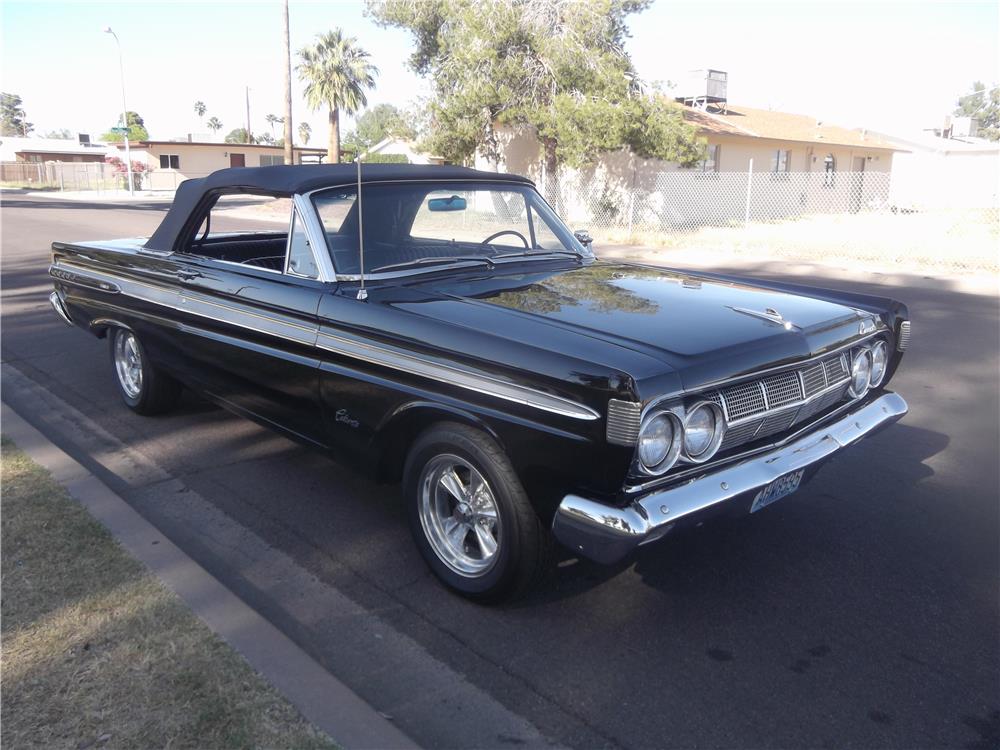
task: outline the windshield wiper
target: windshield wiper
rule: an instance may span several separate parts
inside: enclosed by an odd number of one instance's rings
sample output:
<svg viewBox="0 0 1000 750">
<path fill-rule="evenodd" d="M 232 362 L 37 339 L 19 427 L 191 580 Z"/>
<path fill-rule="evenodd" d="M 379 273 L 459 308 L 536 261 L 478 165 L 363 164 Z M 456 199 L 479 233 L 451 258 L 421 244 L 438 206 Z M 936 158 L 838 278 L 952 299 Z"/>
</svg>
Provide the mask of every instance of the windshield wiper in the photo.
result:
<svg viewBox="0 0 1000 750">
<path fill-rule="evenodd" d="M 495 259 L 526 257 L 541 257 L 554 255 L 571 256 L 582 260 L 585 256 L 577 251 L 571 250 L 529 250 L 499 254 L 492 256 Z"/>
<path fill-rule="evenodd" d="M 492 269 L 494 266 L 494 262 L 490 257 L 484 256 L 450 256 L 448 257 L 425 257 L 410 261 L 385 265 L 373 269 L 371 273 L 386 271 L 398 270 L 426 265 L 448 265 L 456 263 L 466 263 L 471 262 L 483 264 Z"/>
</svg>

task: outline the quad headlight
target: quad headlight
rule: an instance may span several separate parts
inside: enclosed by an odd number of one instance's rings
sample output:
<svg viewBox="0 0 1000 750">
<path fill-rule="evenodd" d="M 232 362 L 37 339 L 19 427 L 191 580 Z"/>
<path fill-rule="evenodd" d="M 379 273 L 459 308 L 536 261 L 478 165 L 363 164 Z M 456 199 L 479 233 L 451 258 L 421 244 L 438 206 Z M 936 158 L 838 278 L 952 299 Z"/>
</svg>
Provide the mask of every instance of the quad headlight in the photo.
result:
<svg viewBox="0 0 1000 750">
<path fill-rule="evenodd" d="M 696 463 L 707 461 L 717 450 L 725 432 L 725 421 L 720 408 L 715 404 L 707 401 L 698 403 L 688 410 L 684 425 L 683 449 L 685 458 Z"/>
<path fill-rule="evenodd" d="M 683 429 L 678 418 L 671 412 L 662 411 L 652 413 L 645 418 L 641 426 L 638 441 L 638 459 L 643 469 L 650 474 L 661 474 L 670 469 L 678 458 L 681 448 Z"/>
<path fill-rule="evenodd" d="M 851 365 L 851 381 L 848 392 L 853 398 L 858 398 L 864 395 L 870 386 L 872 373 L 872 364 L 873 360 L 871 350 L 866 347 L 858 350 L 854 353 Z"/>
<path fill-rule="evenodd" d="M 884 340 L 879 340 L 871 347 L 872 364 L 870 382 L 872 388 L 880 385 L 884 378 L 886 373 L 888 362 L 888 346 Z"/>
</svg>

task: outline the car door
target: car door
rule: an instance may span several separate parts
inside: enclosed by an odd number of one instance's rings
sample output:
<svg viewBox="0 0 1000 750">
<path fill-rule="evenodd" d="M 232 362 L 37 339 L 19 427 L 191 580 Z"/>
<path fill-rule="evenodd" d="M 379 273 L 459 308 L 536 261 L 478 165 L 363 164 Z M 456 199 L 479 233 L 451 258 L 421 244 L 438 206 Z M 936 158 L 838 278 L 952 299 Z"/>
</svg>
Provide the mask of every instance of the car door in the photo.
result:
<svg viewBox="0 0 1000 750">
<path fill-rule="evenodd" d="M 323 278 L 294 207 L 282 261 L 270 268 L 191 253 L 176 256 L 183 261 L 178 273 L 180 330 L 178 337 L 188 369 L 184 377 L 196 381 L 210 396 L 238 412 L 316 444 L 325 445 L 324 428 L 319 403 L 319 362 L 316 356 L 317 310 L 321 298 L 332 286 Z M 234 241 L 232 255 L 238 255 L 239 241 Z M 242 244 L 253 244 L 252 236 Z"/>
</svg>

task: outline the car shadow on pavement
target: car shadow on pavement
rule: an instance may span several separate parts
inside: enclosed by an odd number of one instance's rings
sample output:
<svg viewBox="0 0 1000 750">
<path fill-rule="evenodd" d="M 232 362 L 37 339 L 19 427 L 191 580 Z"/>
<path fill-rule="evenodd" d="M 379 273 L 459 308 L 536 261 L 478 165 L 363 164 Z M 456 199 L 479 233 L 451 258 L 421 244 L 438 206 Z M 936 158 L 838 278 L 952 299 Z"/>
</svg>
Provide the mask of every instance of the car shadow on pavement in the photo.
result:
<svg viewBox="0 0 1000 750">
<path fill-rule="evenodd" d="M 559 547 L 551 580 L 522 602 L 511 605 L 519 608 L 575 597 L 615 577 L 632 567 L 645 584 L 670 595 L 698 598 L 725 581 L 739 581 L 744 590 L 751 590 L 768 568 L 791 565 L 809 544 L 814 548 L 828 538 L 840 540 L 832 554 L 848 554 L 854 562 L 870 553 L 878 556 L 878 535 L 895 536 L 912 533 L 904 528 L 914 515 L 906 503 L 913 498 L 909 490 L 935 474 L 926 461 L 947 448 L 950 441 L 948 435 L 899 423 L 829 461 L 812 480 L 795 495 L 755 515 L 736 514 L 722 515 L 695 527 L 680 528 L 660 541 L 640 548 L 623 562 L 608 567 L 575 557 L 571 551 Z M 878 489 L 870 492 L 865 485 L 873 476 L 878 477 Z M 874 470 L 872 464 L 885 467 L 891 454 L 891 469 Z"/>
</svg>

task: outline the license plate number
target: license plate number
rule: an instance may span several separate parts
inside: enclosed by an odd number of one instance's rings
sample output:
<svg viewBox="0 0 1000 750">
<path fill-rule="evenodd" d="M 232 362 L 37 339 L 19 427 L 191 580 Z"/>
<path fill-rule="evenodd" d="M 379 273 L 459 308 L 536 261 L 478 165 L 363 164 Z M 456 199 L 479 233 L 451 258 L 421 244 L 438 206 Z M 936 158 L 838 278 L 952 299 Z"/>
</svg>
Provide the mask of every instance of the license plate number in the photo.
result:
<svg viewBox="0 0 1000 750">
<path fill-rule="evenodd" d="M 750 509 L 751 514 L 780 499 L 795 492 L 799 487 L 804 474 L 804 468 L 800 470 L 783 475 L 770 483 L 757 494 Z"/>
</svg>

